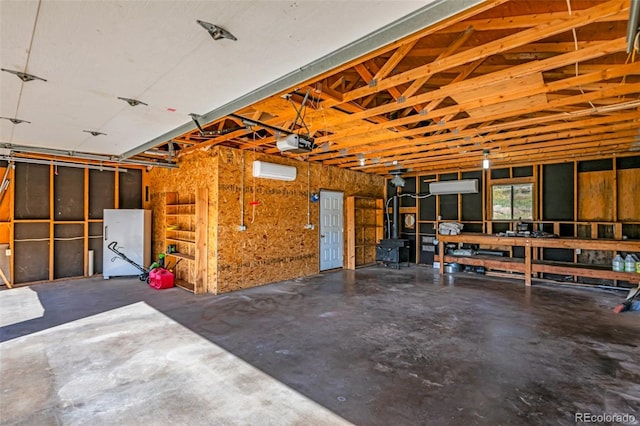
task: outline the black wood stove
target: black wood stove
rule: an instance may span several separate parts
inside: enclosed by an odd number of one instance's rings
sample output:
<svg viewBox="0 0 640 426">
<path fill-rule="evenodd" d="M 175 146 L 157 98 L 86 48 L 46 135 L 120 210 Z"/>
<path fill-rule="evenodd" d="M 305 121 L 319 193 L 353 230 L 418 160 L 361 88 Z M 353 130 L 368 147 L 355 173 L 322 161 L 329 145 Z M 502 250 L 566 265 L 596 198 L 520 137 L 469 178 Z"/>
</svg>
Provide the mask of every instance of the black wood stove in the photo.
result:
<svg viewBox="0 0 640 426">
<path fill-rule="evenodd" d="M 399 268 L 400 263 L 406 262 L 409 266 L 408 251 L 408 240 L 404 239 L 382 239 L 376 247 L 376 261 L 382 262 L 385 266 L 389 266 Z"/>
<path fill-rule="evenodd" d="M 386 266 L 390 266 L 398 269 L 401 263 L 405 262 L 409 265 L 409 252 L 408 239 L 399 239 L 399 209 L 398 196 L 393 196 L 393 217 L 391 238 L 381 239 L 376 248 L 376 261 L 381 262 Z"/>
</svg>

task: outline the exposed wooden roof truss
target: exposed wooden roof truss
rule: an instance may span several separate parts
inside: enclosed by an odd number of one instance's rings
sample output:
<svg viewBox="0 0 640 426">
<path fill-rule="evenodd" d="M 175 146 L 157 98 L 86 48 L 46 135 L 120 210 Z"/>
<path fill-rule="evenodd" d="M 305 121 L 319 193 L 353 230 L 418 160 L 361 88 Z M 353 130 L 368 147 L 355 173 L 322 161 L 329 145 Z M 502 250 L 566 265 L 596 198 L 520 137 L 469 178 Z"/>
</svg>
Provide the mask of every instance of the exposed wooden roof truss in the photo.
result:
<svg viewBox="0 0 640 426">
<path fill-rule="evenodd" d="M 296 132 L 306 132 L 295 119 L 305 94 L 310 93 L 304 108 L 304 121 L 318 147 L 302 157 L 314 162 L 384 175 L 399 168 L 409 173 L 478 169 L 486 152 L 495 166 L 594 158 L 606 155 L 631 155 L 640 150 L 640 67 L 638 54 L 627 54 L 626 30 L 629 14 L 629 0 L 597 1 L 513 1 L 491 1 L 351 63 L 296 87 L 237 112 L 241 117 Z M 251 125 L 234 117 L 226 117 L 204 126 L 206 135 L 195 131 L 170 141 L 177 155 L 221 145 L 277 154 L 276 140 L 283 136 L 273 128 Z M 169 143 L 156 148 L 159 153 L 168 152 Z"/>
</svg>

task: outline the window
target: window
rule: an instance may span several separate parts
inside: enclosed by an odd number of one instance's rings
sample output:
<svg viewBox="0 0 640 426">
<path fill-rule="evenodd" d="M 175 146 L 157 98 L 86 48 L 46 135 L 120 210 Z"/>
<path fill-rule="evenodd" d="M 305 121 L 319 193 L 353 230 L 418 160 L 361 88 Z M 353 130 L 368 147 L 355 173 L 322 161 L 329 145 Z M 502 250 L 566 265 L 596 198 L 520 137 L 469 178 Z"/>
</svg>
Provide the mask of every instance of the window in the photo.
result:
<svg viewBox="0 0 640 426">
<path fill-rule="evenodd" d="M 523 184 L 492 185 L 492 200 L 493 206 L 492 210 L 492 220 L 515 220 L 519 219 L 528 220 L 533 220 L 533 210 L 534 200 L 533 183 L 525 183 Z"/>
</svg>

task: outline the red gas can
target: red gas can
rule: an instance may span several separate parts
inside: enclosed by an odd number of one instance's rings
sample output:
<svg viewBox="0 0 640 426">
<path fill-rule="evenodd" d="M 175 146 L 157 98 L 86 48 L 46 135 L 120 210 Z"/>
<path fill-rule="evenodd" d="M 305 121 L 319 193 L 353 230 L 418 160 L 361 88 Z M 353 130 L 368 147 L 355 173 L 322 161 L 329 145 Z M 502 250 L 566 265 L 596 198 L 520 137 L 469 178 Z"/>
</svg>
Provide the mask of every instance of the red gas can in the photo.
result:
<svg viewBox="0 0 640 426">
<path fill-rule="evenodd" d="M 150 286 L 156 289 L 161 289 L 170 288 L 174 286 L 174 274 L 171 272 L 163 268 L 154 268 L 149 274 L 149 286 Z"/>
</svg>

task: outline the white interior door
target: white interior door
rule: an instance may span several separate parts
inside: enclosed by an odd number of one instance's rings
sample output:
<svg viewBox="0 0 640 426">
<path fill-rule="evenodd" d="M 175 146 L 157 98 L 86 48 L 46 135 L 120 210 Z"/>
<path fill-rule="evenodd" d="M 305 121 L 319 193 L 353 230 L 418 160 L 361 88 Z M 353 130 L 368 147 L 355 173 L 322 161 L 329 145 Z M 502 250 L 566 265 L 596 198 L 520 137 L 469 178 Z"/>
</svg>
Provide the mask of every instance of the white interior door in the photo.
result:
<svg viewBox="0 0 640 426">
<path fill-rule="evenodd" d="M 331 191 L 320 191 L 320 271 L 343 267 L 343 235 L 344 231 L 343 222 L 344 215 L 343 210 L 343 193 Z"/>
</svg>

